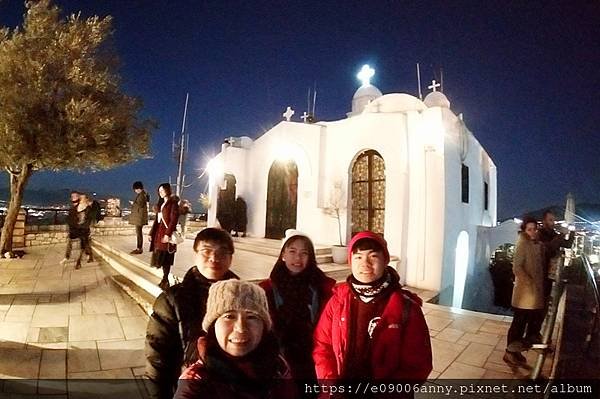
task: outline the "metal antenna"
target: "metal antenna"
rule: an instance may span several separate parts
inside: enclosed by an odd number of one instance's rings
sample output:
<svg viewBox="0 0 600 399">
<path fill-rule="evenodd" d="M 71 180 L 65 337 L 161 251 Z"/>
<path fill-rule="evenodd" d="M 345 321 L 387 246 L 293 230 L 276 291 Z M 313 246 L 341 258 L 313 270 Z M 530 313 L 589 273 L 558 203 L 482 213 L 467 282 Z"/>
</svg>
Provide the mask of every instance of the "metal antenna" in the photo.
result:
<svg viewBox="0 0 600 399">
<path fill-rule="evenodd" d="M 418 95 L 420 100 L 423 100 L 421 88 L 421 83 L 420 70 L 420 66 L 418 62 L 416 65 L 417 78 L 418 88 Z"/>
<path fill-rule="evenodd" d="M 307 99 L 307 111 L 310 115 L 311 106 L 310 101 L 311 93 L 311 89 L 309 86 L 308 90 Z"/>
<path fill-rule="evenodd" d="M 189 97 L 189 93 L 186 94 L 186 99 L 183 118 L 181 135 L 179 153 L 178 170 L 176 188 L 176 195 L 181 198 L 183 186 L 183 169 L 185 145 L 185 129 Z"/>
<path fill-rule="evenodd" d="M 314 87 L 313 105 L 312 113 L 313 119 L 315 116 L 316 101 L 317 93 L 316 86 L 316 82 L 315 80 Z"/>
<path fill-rule="evenodd" d="M 444 86 L 443 73 L 443 69 L 444 68 L 440 67 L 440 90 L 443 94 L 444 90 Z"/>
</svg>

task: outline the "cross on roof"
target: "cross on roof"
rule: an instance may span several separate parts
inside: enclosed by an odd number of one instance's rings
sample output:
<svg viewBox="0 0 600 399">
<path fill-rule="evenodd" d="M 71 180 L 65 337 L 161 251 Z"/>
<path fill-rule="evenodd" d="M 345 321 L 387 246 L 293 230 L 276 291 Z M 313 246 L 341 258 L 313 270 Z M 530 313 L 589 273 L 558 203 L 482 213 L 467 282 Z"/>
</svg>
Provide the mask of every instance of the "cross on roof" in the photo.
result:
<svg viewBox="0 0 600 399">
<path fill-rule="evenodd" d="M 440 83 L 436 83 L 436 80 L 432 80 L 432 84 L 427 88 L 432 89 L 433 93 L 434 92 L 438 91 L 435 89 L 441 86 Z"/>
<path fill-rule="evenodd" d="M 357 78 L 362 81 L 362 86 L 370 85 L 370 79 L 374 76 L 375 70 L 373 69 L 368 65 L 363 65 L 362 69 L 361 69 L 357 75 Z"/>
<path fill-rule="evenodd" d="M 293 116 L 295 112 L 289 105 L 286 110 L 282 115 L 288 122 L 290 121 L 292 116 Z"/>
</svg>

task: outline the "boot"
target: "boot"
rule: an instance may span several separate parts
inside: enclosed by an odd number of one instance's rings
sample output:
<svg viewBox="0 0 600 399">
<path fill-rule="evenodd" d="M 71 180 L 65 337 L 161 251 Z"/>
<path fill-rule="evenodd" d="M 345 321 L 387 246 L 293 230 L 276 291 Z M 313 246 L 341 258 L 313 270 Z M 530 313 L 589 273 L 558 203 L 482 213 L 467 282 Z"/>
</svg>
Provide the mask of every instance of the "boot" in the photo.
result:
<svg viewBox="0 0 600 399">
<path fill-rule="evenodd" d="M 77 260 L 75 267 L 75 269 L 79 269 L 81 268 L 81 264 L 80 260 Z"/>
<path fill-rule="evenodd" d="M 168 279 L 163 279 L 158 285 L 161 290 L 166 291 L 169 287 L 170 285 Z"/>
</svg>

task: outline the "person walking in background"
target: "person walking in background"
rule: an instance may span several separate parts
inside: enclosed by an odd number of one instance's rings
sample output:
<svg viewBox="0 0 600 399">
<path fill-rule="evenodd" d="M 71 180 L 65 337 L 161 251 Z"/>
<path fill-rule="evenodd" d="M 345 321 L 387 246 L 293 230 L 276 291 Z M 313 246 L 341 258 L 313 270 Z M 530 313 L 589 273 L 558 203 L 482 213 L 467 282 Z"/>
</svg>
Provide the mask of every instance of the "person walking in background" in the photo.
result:
<svg viewBox="0 0 600 399">
<path fill-rule="evenodd" d="M 154 304 L 152 313 L 147 328 L 145 349 L 146 359 L 146 375 L 149 381 L 148 386 L 151 397 L 155 399 L 171 399 L 177 387 L 177 381 L 183 366 L 187 366 L 198 360 L 196 340 L 203 335 L 202 322 L 205 315 L 207 298 L 210 286 L 217 281 L 238 278 L 230 269 L 234 247 L 233 241 L 228 233 L 223 230 L 215 228 L 206 228 L 198 233 L 193 244 L 195 265 L 187 271 L 181 283 L 175 285 L 159 295 Z"/>
<path fill-rule="evenodd" d="M 236 232 L 232 235 L 237 237 L 239 234 L 242 238 L 246 236 L 247 220 L 247 205 L 245 201 L 242 197 L 238 196 L 236 199 L 234 207 L 234 220 L 233 230 Z"/>
<path fill-rule="evenodd" d="M 133 183 L 132 188 L 136 195 L 134 199 L 131 203 L 132 204 L 131 213 L 129 217 L 129 224 L 135 225 L 136 235 L 136 249 L 132 250 L 129 254 L 141 254 L 143 251 L 143 226 L 148 225 L 148 208 L 149 196 L 145 191 L 141 181 L 137 181 Z"/>
<path fill-rule="evenodd" d="M 208 333 L 198 341 L 199 360 L 184 371 L 180 379 L 175 399 L 208 398 L 240 398 L 244 399 L 273 398 L 299 398 L 298 393 L 291 378 L 288 366 L 280 353 L 276 338 L 271 330 L 272 323 L 269 314 L 264 291 L 253 283 L 234 280 L 227 280 L 214 283 L 209 290 L 206 314 L 202 322 L 202 328 Z"/>
<path fill-rule="evenodd" d="M 163 269 L 163 277 L 158 286 L 164 291 L 169 287 L 169 283 L 168 278 L 177 248 L 176 244 L 170 243 L 171 237 L 176 228 L 179 214 L 178 198 L 172 194 L 170 183 L 161 183 L 158 188 L 158 192 L 159 200 L 156 206 L 157 212 L 148 238 L 150 242 L 150 250 L 152 253 L 151 262 L 151 266 Z"/>
<path fill-rule="evenodd" d="M 342 380 L 357 380 L 388 379 L 423 384 L 432 369 L 432 353 L 429 332 L 421 307 L 422 301 L 418 296 L 401 288 L 397 272 L 388 265 L 390 258 L 386 241 L 378 234 L 365 230 L 355 235 L 348 245 L 348 259 L 352 272 L 346 282 L 335 287 L 331 298 L 326 305 L 315 330 L 313 355 L 318 379 L 332 383 Z"/>
<path fill-rule="evenodd" d="M 541 342 L 540 331 L 544 316 L 544 246 L 538 241 L 537 220 L 528 216 L 523 219 L 513 258 L 513 270 L 515 278 L 512 300 L 512 306 L 514 310 L 514 316 L 507 337 L 507 346 L 503 360 L 510 365 L 528 367 L 526 359 L 520 352 L 527 349 L 533 344 Z"/>
<path fill-rule="evenodd" d="M 79 196 L 79 202 L 76 208 L 76 225 L 75 229 L 76 233 L 75 236 L 80 240 L 80 250 L 78 258 L 76 262 L 75 269 L 81 268 L 81 260 L 84 253 L 88 256 L 87 261 L 89 263 L 93 262 L 93 257 L 92 255 L 90 238 L 91 234 L 90 226 L 91 222 L 91 209 L 90 202 L 86 194 L 81 193 Z"/>
<path fill-rule="evenodd" d="M 181 232 L 183 236 L 185 236 L 187 229 L 187 222 L 188 216 L 192 209 L 191 204 L 188 200 L 183 200 L 183 198 L 180 202 L 179 213 L 179 220 L 178 222 L 181 228 Z"/>
<path fill-rule="evenodd" d="M 63 265 L 67 263 L 70 258 L 72 250 L 72 240 L 75 240 L 79 238 L 77 235 L 78 232 L 77 227 L 77 207 L 79 203 L 80 199 L 80 193 L 77 191 L 71 191 L 70 196 L 70 205 L 66 221 L 67 221 L 68 230 L 67 239 L 67 244 L 64 258 L 61 260 L 60 264 Z"/>
<path fill-rule="evenodd" d="M 335 284 L 335 280 L 326 276 L 318 267 L 313 243 L 308 236 L 296 230 L 287 229 L 280 254 L 270 274 L 270 278 L 264 281 L 260 285 L 265 291 L 268 299 L 269 307 L 274 326 L 274 331 L 280 343 L 283 355 L 289 364 L 294 378 L 307 382 L 316 382 L 315 368 L 312 353 L 313 333 L 321 312 L 328 299 Z"/>
</svg>

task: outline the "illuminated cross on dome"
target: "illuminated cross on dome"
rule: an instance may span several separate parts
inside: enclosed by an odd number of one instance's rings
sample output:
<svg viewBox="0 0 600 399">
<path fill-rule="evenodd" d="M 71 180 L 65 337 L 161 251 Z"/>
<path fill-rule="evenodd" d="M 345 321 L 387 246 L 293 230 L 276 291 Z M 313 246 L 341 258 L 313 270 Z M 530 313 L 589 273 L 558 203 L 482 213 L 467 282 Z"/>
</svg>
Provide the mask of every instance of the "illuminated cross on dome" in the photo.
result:
<svg viewBox="0 0 600 399">
<path fill-rule="evenodd" d="M 309 114 L 306 112 L 304 112 L 302 116 L 301 115 L 301 119 L 305 122 L 303 123 L 307 123 L 307 119 L 309 118 Z"/>
<path fill-rule="evenodd" d="M 436 83 L 436 81 L 434 80 L 432 80 L 432 85 L 428 86 L 429 89 L 432 89 L 433 93 L 434 92 L 438 91 L 435 89 L 441 86 L 440 83 Z"/>
<path fill-rule="evenodd" d="M 375 72 L 375 70 L 371 68 L 370 67 L 370 66 L 365 64 L 357 75 L 357 78 L 362 81 L 362 85 L 365 86 L 370 85 L 370 79 L 374 76 Z"/>
<path fill-rule="evenodd" d="M 293 116 L 295 112 L 289 105 L 286 110 L 282 115 L 286 120 L 287 121 L 289 122 L 292 116 Z"/>
</svg>

